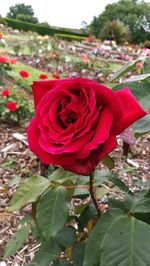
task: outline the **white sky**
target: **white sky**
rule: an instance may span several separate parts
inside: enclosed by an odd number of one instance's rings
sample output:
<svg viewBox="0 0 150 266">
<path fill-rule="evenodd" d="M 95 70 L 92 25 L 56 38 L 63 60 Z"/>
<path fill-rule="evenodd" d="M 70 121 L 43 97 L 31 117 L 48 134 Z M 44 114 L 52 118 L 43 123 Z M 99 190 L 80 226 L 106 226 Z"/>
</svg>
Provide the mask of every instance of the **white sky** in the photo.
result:
<svg viewBox="0 0 150 266">
<path fill-rule="evenodd" d="M 34 11 L 36 17 L 38 17 L 39 21 L 42 22 L 47 22 L 52 26 L 57 26 L 71 28 L 81 28 L 81 22 L 85 20 L 88 24 L 92 21 L 93 17 L 98 15 L 104 11 L 106 4 L 110 4 L 114 2 L 118 2 L 118 0 L 1 0 L 2 2 L 0 8 L 0 13 L 2 16 L 6 16 L 7 12 L 9 11 L 9 7 L 14 5 L 18 3 L 23 3 L 29 5 L 31 5 Z M 150 4 L 150 0 L 145 0 L 145 2 L 149 2 Z"/>
<path fill-rule="evenodd" d="M 0 9 L 0 13 L 2 16 L 6 16 L 7 12 L 9 11 L 9 7 L 19 3 L 25 3 L 23 4 L 31 5 L 34 11 L 36 17 L 38 17 L 39 21 L 42 22 L 47 22 L 52 26 L 58 26 L 70 28 L 81 28 L 81 22 L 85 20 L 88 24 L 92 21 L 93 17 L 99 15 L 104 9 L 106 5 L 110 3 L 116 2 L 119 0 L 4 0 L 2 1 Z"/>
</svg>

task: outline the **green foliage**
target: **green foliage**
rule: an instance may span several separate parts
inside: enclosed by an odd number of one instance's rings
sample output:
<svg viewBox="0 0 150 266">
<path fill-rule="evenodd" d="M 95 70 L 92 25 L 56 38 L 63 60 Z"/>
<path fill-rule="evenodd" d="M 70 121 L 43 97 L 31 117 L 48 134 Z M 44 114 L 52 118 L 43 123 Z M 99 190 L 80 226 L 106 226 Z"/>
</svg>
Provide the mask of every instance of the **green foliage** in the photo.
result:
<svg viewBox="0 0 150 266">
<path fill-rule="evenodd" d="M 139 59 L 135 60 L 133 62 L 133 60 L 129 62 L 123 66 L 118 69 L 114 74 L 110 81 L 113 81 L 117 79 L 121 76 L 122 76 L 129 71 L 133 69 L 133 68 L 138 62 L 142 61 L 142 59 Z"/>
<path fill-rule="evenodd" d="M 19 4 L 17 4 L 13 6 L 12 5 L 9 9 L 9 12 L 7 13 L 7 17 L 12 19 L 16 19 L 22 21 L 32 23 L 36 23 L 34 24 L 38 23 L 38 19 L 35 17 L 34 16 L 34 12 L 31 5 L 26 5 L 23 3 Z"/>
<path fill-rule="evenodd" d="M 40 195 L 48 188 L 50 184 L 48 180 L 46 178 L 36 175 L 38 176 L 32 176 L 24 181 L 16 190 L 16 191 L 13 196 L 13 197 L 10 202 L 10 205 L 8 209 L 9 211 L 13 211 L 21 208 L 30 203 L 35 202 Z"/>
<path fill-rule="evenodd" d="M 125 43 L 126 42 L 130 40 L 131 35 L 129 27 L 122 22 L 118 20 L 114 20 L 112 21 L 108 21 L 104 26 L 101 32 L 101 36 L 100 34 L 102 40 L 108 39 L 112 39 L 112 38 L 119 44 Z"/>
<path fill-rule="evenodd" d="M 72 253 L 72 257 L 74 264 L 74 266 L 82 266 L 83 264 L 84 252 L 85 248 L 85 244 L 83 241 L 82 243 L 76 244 L 73 249 Z"/>
<path fill-rule="evenodd" d="M 143 72 L 145 73 L 149 73 L 150 71 L 150 57 L 146 58 L 146 60 L 144 61 L 144 65 Z"/>
<path fill-rule="evenodd" d="M 74 183 L 87 184 L 85 177 L 76 175 L 58 168 L 49 176 L 49 180 L 41 176 L 34 177 L 30 177 L 18 187 L 11 201 L 10 209 L 15 210 L 35 201 L 35 221 L 29 216 L 24 218 L 19 223 L 23 226 L 8 243 L 5 249 L 5 256 L 10 256 L 20 248 L 22 244 L 27 238 L 28 234 L 31 230 L 33 236 L 41 244 L 31 263 L 25 266 L 39 266 L 37 265 L 47 266 L 51 263 L 55 266 L 91 266 L 108 265 L 115 266 L 121 264 L 135 266 L 147 266 L 149 259 L 150 249 L 148 244 L 150 240 L 150 227 L 148 224 L 150 212 L 150 195 L 149 191 L 142 191 L 134 195 L 122 181 L 119 176 L 115 175 L 109 171 L 97 170 L 94 175 L 95 183 L 99 185 L 95 189 L 102 189 L 102 182 L 110 182 L 122 190 L 121 196 L 121 200 L 112 197 L 108 199 L 109 210 L 105 212 L 98 218 L 95 206 L 90 203 L 84 204 L 83 201 L 76 215 L 73 210 L 77 208 L 70 203 L 69 190 L 65 187 L 69 179 L 71 185 L 74 178 Z M 98 182 L 98 178 L 103 180 Z M 62 251 L 64 255 L 62 259 Z"/>
<path fill-rule="evenodd" d="M 146 133 L 150 131 L 150 114 L 146 115 L 146 116 L 142 118 L 133 125 L 133 128 L 136 135 L 136 133 L 141 134 Z M 150 109 L 150 106 L 149 107 Z"/>
<path fill-rule="evenodd" d="M 39 200 L 37 208 L 37 215 L 36 217 L 37 223 L 43 235 L 46 239 L 49 239 L 57 234 L 60 229 L 62 229 L 66 222 L 68 217 L 69 211 L 69 200 L 67 195 L 67 191 L 64 187 L 60 186 L 56 187 L 53 187 L 49 188 Z"/>
<path fill-rule="evenodd" d="M 150 241 L 150 226 L 130 216 L 124 215 L 122 211 L 118 209 L 111 209 L 102 216 L 97 223 L 92 232 L 87 242 L 84 261 L 83 265 L 88 266 L 109 265 L 114 266 L 118 265 L 122 263 L 122 265 L 139 266 L 143 265 L 144 266 L 148 265 L 150 258 L 149 254 L 150 250 L 148 242 Z"/>
<path fill-rule="evenodd" d="M 131 34 L 131 41 L 136 43 L 140 43 L 150 39 L 149 31 L 150 29 L 150 4 L 147 2 L 142 1 L 124 0 L 120 0 L 119 2 L 111 3 L 113 4 L 108 4 L 105 8 L 105 9 L 98 17 L 94 17 L 92 22 L 89 26 L 89 28 L 90 32 L 96 36 L 101 38 L 101 36 L 108 21 L 112 22 L 113 21 L 117 19 L 122 22 L 127 26 L 130 28 Z"/>
<path fill-rule="evenodd" d="M 145 195 L 138 193 L 139 194 L 132 196 L 134 195 L 129 195 L 127 194 L 125 198 L 124 203 L 129 213 L 135 214 L 138 213 L 150 213 L 150 198 L 148 197 L 146 197 L 146 192 Z"/>
<path fill-rule="evenodd" d="M 0 105 L 1 103 L 0 110 L 0 120 L 8 124 L 18 124 L 28 118 L 31 118 L 33 115 L 33 106 L 28 99 L 20 89 L 21 88 L 16 87 L 12 87 L 10 93 L 7 97 L 4 97 L 0 96 Z M 6 108 L 6 106 L 7 102 L 11 102 L 11 101 L 16 103 L 16 110 L 12 112 L 12 111 Z"/>
<path fill-rule="evenodd" d="M 108 155 L 106 156 L 102 159 L 102 163 L 107 166 L 108 169 L 110 170 L 114 168 L 114 162 L 112 158 Z"/>
<path fill-rule="evenodd" d="M 119 187 L 122 191 L 129 193 L 131 193 L 131 191 L 129 189 L 122 180 L 115 175 L 114 174 L 110 174 L 109 179 L 112 183 Z"/>
<path fill-rule="evenodd" d="M 142 100 L 144 98 L 149 96 L 149 87 L 150 85 L 146 82 L 124 82 L 114 86 L 113 89 L 114 90 L 119 90 L 119 89 L 127 87 L 130 88 L 130 89 L 138 101 Z"/>
<path fill-rule="evenodd" d="M 68 247 L 73 246 L 74 242 L 75 244 L 76 238 L 76 229 L 74 227 L 70 226 L 66 226 L 60 231 L 59 231 L 55 238 L 57 242 L 58 242 L 60 246 L 64 247 Z"/>
<path fill-rule="evenodd" d="M 144 47 L 150 49 L 150 40 L 146 40 L 143 45 Z"/>
<path fill-rule="evenodd" d="M 2 24 L 6 25 L 7 24 L 4 19 L 4 17 L 3 19 L 0 15 L 0 24 Z"/>
<path fill-rule="evenodd" d="M 41 265 L 44 266 L 48 266 L 51 261 L 55 260 L 58 256 L 60 254 L 61 250 L 59 246 L 56 242 L 51 239 L 50 240 L 46 242 L 40 247 L 33 260 L 31 264 L 26 264 L 26 266 L 37 266 Z"/>
<path fill-rule="evenodd" d="M 84 36 L 80 36 L 65 34 L 54 34 L 54 37 L 62 39 L 69 41 L 74 41 L 72 40 L 78 41 L 82 41 L 86 39 L 86 37 Z"/>
<path fill-rule="evenodd" d="M 7 24 L 9 26 L 15 29 L 26 31 L 31 31 L 36 32 L 41 35 L 52 35 L 52 36 L 57 33 L 58 34 L 65 34 L 81 36 L 87 36 L 87 34 L 85 33 L 73 30 L 64 28 L 52 27 L 47 26 L 47 27 L 39 25 L 40 24 L 34 24 L 26 22 L 23 22 L 16 19 L 5 18 L 4 20 Z"/>
<path fill-rule="evenodd" d="M 147 74 L 144 74 L 133 76 L 130 78 L 125 81 L 127 82 L 131 82 L 144 80 L 150 77 L 150 73 L 145 73 Z"/>
<path fill-rule="evenodd" d="M 20 248 L 21 248 L 22 244 L 25 242 L 28 237 L 30 231 L 30 227 L 27 225 L 24 226 L 15 233 L 9 241 L 8 241 L 6 246 L 5 247 L 4 253 L 4 257 L 8 257 L 12 255 Z"/>
<path fill-rule="evenodd" d="M 1 78 L 0 81 L 0 85 L 4 85 L 5 84 L 4 79 L 6 76 L 7 78 L 7 72 L 8 70 L 12 70 L 12 65 L 11 67 L 10 63 L 6 62 L 0 62 L 0 74 Z"/>
<path fill-rule="evenodd" d="M 58 260 L 54 261 L 53 266 L 72 266 L 72 262 L 71 264 L 68 260 L 64 259 L 61 259 L 63 260 Z"/>
</svg>

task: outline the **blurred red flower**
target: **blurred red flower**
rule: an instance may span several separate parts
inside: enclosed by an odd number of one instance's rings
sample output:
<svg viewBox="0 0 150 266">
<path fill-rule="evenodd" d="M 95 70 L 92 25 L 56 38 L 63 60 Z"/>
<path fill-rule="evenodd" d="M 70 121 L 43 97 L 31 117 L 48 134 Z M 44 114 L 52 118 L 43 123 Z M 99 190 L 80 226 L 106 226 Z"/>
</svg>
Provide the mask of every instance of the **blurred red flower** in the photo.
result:
<svg viewBox="0 0 150 266">
<path fill-rule="evenodd" d="M 10 58 L 9 55 L 3 56 L 4 55 L 0 55 L 0 63 L 7 63 L 16 64 L 16 60 L 14 58 Z"/>
<path fill-rule="evenodd" d="M 150 56 L 150 51 L 148 51 L 146 55 L 146 56 Z"/>
<path fill-rule="evenodd" d="M 84 55 L 82 56 L 81 57 L 83 62 L 86 63 L 90 63 L 90 59 L 85 55 Z"/>
<path fill-rule="evenodd" d="M 39 75 L 39 79 L 47 79 L 48 77 L 46 73 L 42 73 Z"/>
<path fill-rule="evenodd" d="M 53 72 L 52 77 L 56 79 L 60 79 L 60 75 L 54 73 Z"/>
<path fill-rule="evenodd" d="M 4 90 L 3 90 L 1 94 L 3 94 L 1 95 L 5 97 L 10 95 L 10 90 L 6 89 Z"/>
<path fill-rule="evenodd" d="M 12 58 L 9 59 L 11 60 L 9 60 L 11 64 L 16 64 L 16 59 Z"/>
<path fill-rule="evenodd" d="M 136 65 L 136 66 L 138 69 L 142 69 L 144 65 L 144 63 L 142 62 L 138 62 Z"/>
<path fill-rule="evenodd" d="M 7 56 L 4 56 L 0 55 L 0 63 L 5 63 L 9 62 L 9 60 Z"/>
<path fill-rule="evenodd" d="M 7 103 L 6 102 L 6 107 L 11 111 L 13 112 L 16 111 L 17 107 L 17 104 L 15 102 L 11 101 Z"/>
<path fill-rule="evenodd" d="M 23 70 L 21 70 L 20 72 L 19 70 L 19 75 L 24 78 L 28 78 L 29 77 L 29 73 Z"/>
<path fill-rule="evenodd" d="M 83 41 L 86 43 L 92 42 L 95 41 L 95 37 L 93 36 L 89 36 Z"/>
</svg>

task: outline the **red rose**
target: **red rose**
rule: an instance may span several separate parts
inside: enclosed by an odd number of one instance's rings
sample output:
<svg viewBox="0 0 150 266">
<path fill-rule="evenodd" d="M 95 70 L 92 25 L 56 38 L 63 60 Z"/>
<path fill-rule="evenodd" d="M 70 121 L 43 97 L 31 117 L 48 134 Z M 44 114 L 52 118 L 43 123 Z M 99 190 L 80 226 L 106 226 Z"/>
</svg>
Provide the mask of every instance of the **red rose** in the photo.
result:
<svg viewBox="0 0 150 266">
<path fill-rule="evenodd" d="M 60 75 L 54 73 L 53 72 L 52 77 L 56 79 L 60 79 Z"/>
<path fill-rule="evenodd" d="M 5 97 L 10 95 L 10 90 L 6 89 L 2 91 L 2 96 L 4 96 Z"/>
<path fill-rule="evenodd" d="M 8 63 L 9 61 L 8 57 L 6 56 L 1 56 L 0 54 L 0 63 Z"/>
<path fill-rule="evenodd" d="M 46 73 L 42 73 L 39 75 L 39 79 L 47 79 L 48 77 Z"/>
<path fill-rule="evenodd" d="M 146 56 L 150 56 L 150 52 L 149 50 L 146 54 Z"/>
<path fill-rule="evenodd" d="M 89 175 L 95 168 L 101 159 L 117 147 L 116 135 L 118 135 L 131 124 L 146 114 L 140 106 L 128 88 L 127 88 L 114 92 L 110 89 L 94 81 L 82 78 L 68 78 L 68 79 L 40 81 L 34 82 L 32 86 L 34 96 L 35 110 L 35 116 L 31 121 L 27 130 L 29 147 L 40 159 L 45 164 L 53 164 L 62 166 L 66 169 L 82 175 Z"/>
<path fill-rule="evenodd" d="M 142 62 L 138 62 L 136 65 L 136 66 L 138 69 L 142 69 L 144 65 L 144 63 Z"/>
<path fill-rule="evenodd" d="M 29 73 L 23 70 L 22 69 L 19 73 L 20 76 L 24 78 L 28 78 L 29 77 Z"/>
<path fill-rule="evenodd" d="M 16 111 L 17 107 L 16 103 L 12 101 L 11 101 L 7 103 L 6 106 L 9 110 L 13 112 Z"/>
<path fill-rule="evenodd" d="M 12 58 L 10 58 L 10 63 L 12 64 L 16 64 L 16 59 Z"/>
</svg>

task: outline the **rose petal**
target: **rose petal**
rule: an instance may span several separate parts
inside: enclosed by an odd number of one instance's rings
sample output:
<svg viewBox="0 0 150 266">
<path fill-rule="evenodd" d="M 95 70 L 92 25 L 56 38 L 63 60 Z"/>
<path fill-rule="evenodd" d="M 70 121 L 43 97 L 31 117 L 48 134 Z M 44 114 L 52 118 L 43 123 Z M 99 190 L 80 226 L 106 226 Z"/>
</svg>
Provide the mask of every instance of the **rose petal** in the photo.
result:
<svg viewBox="0 0 150 266">
<path fill-rule="evenodd" d="M 58 81 L 56 80 L 43 80 L 45 81 L 41 80 L 43 81 L 34 81 L 32 84 L 32 88 L 34 99 L 34 103 L 35 109 L 37 105 L 44 95 L 53 88 Z"/>
<path fill-rule="evenodd" d="M 92 140 L 85 145 L 81 150 L 79 150 L 78 154 L 78 158 L 81 159 L 82 159 L 88 156 L 92 152 L 90 151 L 97 149 L 99 145 L 103 143 L 108 139 L 111 127 L 113 122 L 113 118 L 112 114 L 108 108 L 106 108 L 102 110 L 99 120 L 97 122 L 97 127 L 95 130 L 95 132 Z"/>
<path fill-rule="evenodd" d="M 64 166 L 64 169 L 70 171 L 74 172 L 78 174 L 87 176 L 91 174 L 95 169 L 95 168 L 103 157 L 104 157 L 112 151 L 117 147 L 117 142 L 115 137 L 113 136 L 112 136 L 103 144 L 105 145 L 99 145 L 99 148 L 91 152 L 90 156 L 84 159 L 78 159 L 71 165 Z"/>
<path fill-rule="evenodd" d="M 134 122 L 143 117 L 146 113 L 139 104 L 129 89 L 130 88 L 125 88 L 115 92 L 115 93 L 119 98 L 121 101 L 123 108 L 123 115 L 121 118 L 121 122 L 119 118 L 118 123 L 118 125 L 117 123 L 113 133 L 119 134 L 132 124 Z"/>
<path fill-rule="evenodd" d="M 70 155 L 70 154 L 57 155 L 53 156 L 53 155 L 46 152 L 40 147 L 39 142 L 40 135 L 40 131 L 37 126 L 38 124 L 38 122 L 36 118 L 33 118 L 30 122 L 30 123 L 27 130 L 28 140 L 29 148 L 30 148 L 32 152 L 34 152 L 43 163 L 46 164 L 50 165 L 51 164 L 60 165 L 64 166 L 62 165 L 68 164 L 68 160 L 72 165 L 74 162 L 74 154 Z"/>
</svg>

